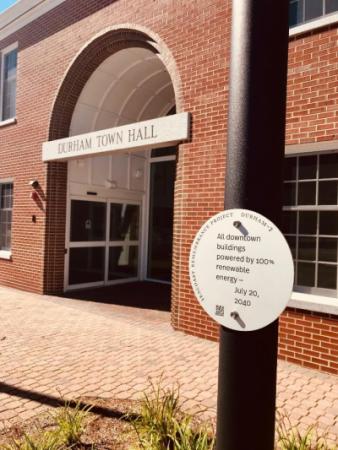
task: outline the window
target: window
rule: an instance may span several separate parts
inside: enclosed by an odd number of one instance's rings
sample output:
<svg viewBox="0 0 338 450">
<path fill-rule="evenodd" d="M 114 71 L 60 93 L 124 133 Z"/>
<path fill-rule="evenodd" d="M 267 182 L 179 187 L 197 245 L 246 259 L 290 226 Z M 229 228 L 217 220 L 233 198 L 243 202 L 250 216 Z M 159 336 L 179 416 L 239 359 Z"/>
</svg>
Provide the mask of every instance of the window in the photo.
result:
<svg viewBox="0 0 338 450">
<path fill-rule="evenodd" d="M 338 0 L 290 0 L 289 5 L 289 26 L 292 27 L 321 17 L 338 11 Z"/>
<path fill-rule="evenodd" d="M 13 183 L 9 182 L 0 182 L 0 252 L 5 251 L 9 252 L 11 248 L 11 233 L 12 217 L 13 195 Z"/>
<path fill-rule="evenodd" d="M 325 154 L 305 155 L 293 157 L 287 157 L 285 161 L 283 223 L 283 231 L 291 249 L 295 263 L 295 289 L 304 292 L 315 293 L 328 296 L 337 296 L 338 230 L 338 153 L 329 153 Z"/>
<path fill-rule="evenodd" d="M 0 110 L 1 114 L 1 122 L 15 117 L 16 113 L 16 87 L 17 65 L 17 48 L 10 47 L 12 48 L 2 52 L 1 65 L 1 106 Z"/>
</svg>

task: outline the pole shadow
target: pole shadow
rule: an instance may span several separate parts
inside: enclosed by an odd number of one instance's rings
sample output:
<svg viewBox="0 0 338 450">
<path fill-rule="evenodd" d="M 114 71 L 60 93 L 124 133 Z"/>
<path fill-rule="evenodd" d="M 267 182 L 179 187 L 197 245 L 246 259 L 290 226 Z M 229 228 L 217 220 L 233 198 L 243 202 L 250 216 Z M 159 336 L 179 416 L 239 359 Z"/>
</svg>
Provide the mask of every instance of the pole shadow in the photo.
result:
<svg viewBox="0 0 338 450">
<path fill-rule="evenodd" d="M 128 413 L 127 417 L 125 412 L 101 406 L 96 406 L 83 401 L 69 400 L 60 398 L 47 394 L 32 390 L 28 390 L 21 388 L 2 382 L 0 382 L 0 393 L 5 393 L 17 397 L 30 400 L 56 408 L 66 406 L 66 405 L 72 408 L 78 407 L 83 408 L 90 408 L 90 412 L 104 417 L 122 420 L 129 422 L 137 417 L 137 415 Z"/>
</svg>

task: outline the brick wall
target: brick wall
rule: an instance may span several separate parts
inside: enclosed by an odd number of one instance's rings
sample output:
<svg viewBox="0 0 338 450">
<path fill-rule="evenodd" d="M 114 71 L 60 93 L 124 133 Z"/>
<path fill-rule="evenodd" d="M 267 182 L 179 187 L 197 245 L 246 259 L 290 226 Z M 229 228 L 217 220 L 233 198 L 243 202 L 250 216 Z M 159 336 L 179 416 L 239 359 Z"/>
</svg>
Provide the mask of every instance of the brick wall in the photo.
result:
<svg viewBox="0 0 338 450">
<path fill-rule="evenodd" d="M 337 28 L 332 27 L 291 39 L 289 53 L 288 90 L 286 140 L 286 144 L 303 144 L 338 139 L 337 89 L 338 83 L 338 67 Z M 338 374 L 338 322 L 337 317 L 291 309 L 287 309 L 280 319 L 279 357 L 291 362 L 333 373 Z M 198 216 L 194 211 L 203 211 L 204 218 L 209 202 L 198 201 L 202 196 L 192 178 L 194 162 L 189 161 L 186 168 L 182 167 L 186 197 L 191 199 L 192 210 L 188 213 L 185 207 L 175 213 L 180 217 L 181 224 L 185 229 L 180 255 L 181 259 L 174 253 L 174 293 L 180 305 L 173 304 L 172 322 L 174 327 L 202 337 L 207 337 L 214 340 L 218 340 L 218 326 L 210 321 L 196 303 L 191 300 L 192 293 L 189 285 L 187 267 L 191 241 L 187 235 L 197 222 Z M 213 214 L 209 209 L 207 217 Z M 220 178 L 219 186 L 223 185 Z"/>
<path fill-rule="evenodd" d="M 338 80 L 338 31 L 337 27 L 331 27 L 290 39 L 289 51 L 288 96 L 286 138 L 288 144 L 301 144 L 338 139 L 338 117 L 337 110 L 338 94 L 337 90 Z"/>
<path fill-rule="evenodd" d="M 196 1 L 186 0 L 166 1 L 156 8 L 153 3 L 142 0 L 133 1 L 91 0 L 68 0 L 1 42 L 1 49 L 18 40 L 19 44 L 17 101 L 17 124 L 0 128 L 1 149 L 0 177 L 13 177 L 15 186 L 12 249 L 12 261 L 0 260 L 0 283 L 37 292 L 53 292 L 62 290 L 65 213 L 64 206 L 66 170 L 56 163 L 48 166 L 41 162 L 41 143 L 51 138 L 60 137 L 69 125 L 66 119 L 56 130 L 52 122 L 54 102 L 67 70 L 78 53 L 102 30 L 118 26 L 149 30 L 160 51 L 165 47 L 170 48 L 170 55 L 161 54 L 173 78 L 181 78 L 182 83 L 175 86 L 179 111 L 196 111 L 196 124 L 203 122 L 198 116 L 208 117 L 203 129 L 194 128 L 200 137 L 201 146 L 207 142 L 204 153 L 210 150 L 212 119 L 209 113 L 217 114 L 219 104 L 225 109 L 224 73 L 226 63 L 221 36 L 229 31 L 224 29 L 226 2 L 211 0 Z M 45 208 L 48 214 L 36 207 L 29 197 L 31 189 L 27 184 L 31 178 L 37 178 L 46 197 Z M 74 99 L 79 92 L 76 82 L 69 89 L 65 97 Z M 214 147 L 219 152 L 224 153 L 224 135 Z M 220 119 L 217 133 L 224 133 L 224 124 Z M 97 48 L 97 61 L 92 60 L 94 70 L 100 56 L 100 48 Z M 209 205 L 212 213 L 219 209 L 220 204 Z M 64 101 L 64 114 L 72 102 Z M 34 213 L 37 217 L 37 223 L 31 221 Z"/>
<path fill-rule="evenodd" d="M 193 29 L 194 35 L 201 38 L 195 39 L 189 52 L 185 56 L 183 68 L 186 76 L 182 77 L 182 90 L 184 97 L 186 110 L 192 112 L 192 142 L 180 146 L 175 195 L 173 270 L 172 321 L 173 327 L 201 337 L 216 340 L 218 335 L 218 327 L 206 314 L 195 299 L 189 282 L 188 263 L 191 243 L 197 231 L 207 218 L 223 209 L 224 199 L 224 183 L 228 86 L 229 46 L 224 46 L 224 42 L 230 42 L 230 7 L 224 2 L 215 22 L 210 16 L 207 21 Z M 200 34 L 203 29 L 208 29 L 207 43 L 213 42 L 212 48 L 205 47 L 205 38 Z M 191 80 L 189 74 L 193 75 Z"/>
<path fill-rule="evenodd" d="M 288 93 L 287 110 L 286 144 L 303 144 L 336 140 L 338 139 L 338 32 L 338 28 L 334 26 L 315 31 L 291 39 L 289 49 Z M 289 308 L 280 320 L 280 335 L 279 356 L 283 359 L 310 367 L 333 373 L 338 374 L 338 317 L 330 315 L 306 312 Z"/>
<path fill-rule="evenodd" d="M 114 51 L 117 37 L 110 34 L 103 54 L 103 41 L 93 41 L 94 36 L 122 24 L 150 36 L 157 46 L 174 82 L 178 111 L 190 111 L 192 115 L 192 141 L 180 146 L 175 191 L 175 211 L 173 269 L 172 326 L 192 334 L 214 340 L 218 339 L 218 326 L 208 318 L 194 298 L 189 282 L 188 261 L 191 243 L 197 231 L 205 220 L 223 208 L 226 138 L 230 25 L 230 2 L 222 0 L 163 0 L 160 6 L 145 0 L 68 0 L 59 6 L 0 43 L 0 49 L 19 40 L 18 90 L 17 95 L 17 124 L 0 129 L 0 177 L 14 177 L 13 256 L 12 261 L 0 260 L 0 283 L 37 292 L 61 292 L 63 286 L 65 227 L 66 165 L 58 163 L 46 165 L 41 162 L 41 142 L 67 135 L 71 113 L 83 83 L 104 56 Z M 287 142 L 291 144 L 337 139 L 337 29 L 329 28 L 291 39 L 290 45 L 287 126 Z M 334 317 L 290 310 L 281 318 L 280 356 L 288 360 L 338 374 L 338 368 L 332 358 L 337 356 L 338 320 Z M 31 189 L 27 184 L 31 178 L 37 178 L 46 197 L 44 210 L 38 208 L 29 197 Z M 80 58 L 65 78 L 67 71 L 82 48 L 89 60 Z M 32 214 L 37 215 L 37 223 L 32 222 Z M 135 42 L 141 43 L 141 36 L 135 36 Z"/>
<path fill-rule="evenodd" d="M 279 353 L 280 357 L 294 363 L 336 374 L 338 370 L 338 334 L 337 317 L 325 314 L 311 313 L 307 313 L 294 309 L 288 309 L 283 315 L 280 320 L 279 347 Z"/>
</svg>

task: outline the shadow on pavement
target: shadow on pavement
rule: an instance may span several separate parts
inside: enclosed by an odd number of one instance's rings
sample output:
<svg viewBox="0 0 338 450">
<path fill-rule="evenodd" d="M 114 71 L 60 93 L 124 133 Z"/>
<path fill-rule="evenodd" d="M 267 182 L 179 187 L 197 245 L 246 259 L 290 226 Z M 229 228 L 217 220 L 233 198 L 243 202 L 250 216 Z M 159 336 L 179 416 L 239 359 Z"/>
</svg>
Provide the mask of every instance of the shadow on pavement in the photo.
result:
<svg viewBox="0 0 338 450">
<path fill-rule="evenodd" d="M 128 414 L 128 417 L 125 416 L 126 413 L 101 406 L 92 406 L 92 404 L 81 401 L 77 402 L 73 400 L 68 400 L 60 398 L 50 395 L 31 390 L 28 390 L 11 385 L 6 383 L 0 382 L 0 393 L 5 393 L 17 397 L 24 399 L 28 399 L 39 403 L 53 407 L 58 407 L 67 406 L 74 408 L 77 406 L 83 408 L 89 408 L 92 413 L 105 417 L 118 419 L 127 421 L 131 420 L 134 416 L 132 414 Z"/>
</svg>

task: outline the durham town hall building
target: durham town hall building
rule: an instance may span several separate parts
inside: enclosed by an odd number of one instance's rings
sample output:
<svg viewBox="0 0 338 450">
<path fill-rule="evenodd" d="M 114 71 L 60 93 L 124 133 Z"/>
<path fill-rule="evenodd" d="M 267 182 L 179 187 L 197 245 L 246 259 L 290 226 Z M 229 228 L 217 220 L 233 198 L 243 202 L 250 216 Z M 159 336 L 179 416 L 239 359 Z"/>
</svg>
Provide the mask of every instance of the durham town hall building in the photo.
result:
<svg viewBox="0 0 338 450">
<path fill-rule="evenodd" d="M 54 294 L 126 283 L 132 288 L 136 280 L 171 284 L 171 322 L 175 329 L 210 339 L 218 339 L 218 326 L 201 310 L 189 283 L 188 259 L 192 240 L 203 222 L 223 208 L 225 167 L 231 11 L 231 0 L 20 0 L 0 15 L 0 284 L 37 293 Z M 338 375 L 338 300 L 337 296 L 338 260 L 338 0 L 290 0 L 290 22 L 283 231 L 292 251 L 295 265 L 294 290 L 287 309 L 280 319 L 280 358 Z"/>
</svg>

